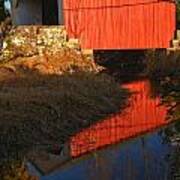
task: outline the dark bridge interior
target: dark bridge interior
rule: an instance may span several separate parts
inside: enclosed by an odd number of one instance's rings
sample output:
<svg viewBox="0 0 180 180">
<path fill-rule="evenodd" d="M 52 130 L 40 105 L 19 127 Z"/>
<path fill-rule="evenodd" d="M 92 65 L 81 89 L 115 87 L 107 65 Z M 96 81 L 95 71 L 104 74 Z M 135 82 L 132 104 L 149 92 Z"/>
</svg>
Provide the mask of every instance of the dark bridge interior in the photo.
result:
<svg viewBox="0 0 180 180">
<path fill-rule="evenodd" d="M 46 25 L 57 25 L 59 24 L 58 20 L 59 22 L 58 13 L 58 0 L 43 0 L 42 7 L 43 11 L 42 15 L 43 13 L 43 24 Z"/>
</svg>

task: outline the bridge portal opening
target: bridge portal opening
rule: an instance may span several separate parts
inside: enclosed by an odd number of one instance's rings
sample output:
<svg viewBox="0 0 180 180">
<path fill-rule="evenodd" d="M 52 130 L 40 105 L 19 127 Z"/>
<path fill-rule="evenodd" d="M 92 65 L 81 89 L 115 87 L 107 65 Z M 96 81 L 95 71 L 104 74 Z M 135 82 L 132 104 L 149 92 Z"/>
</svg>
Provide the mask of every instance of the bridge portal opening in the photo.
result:
<svg viewBox="0 0 180 180">
<path fill-rule="evenodd" d="M 42 7 L 42 21 L 43 25 L 58 25 L 59 23 L 59 15 L 58 0 L 43 0 Z"/>
</svg>

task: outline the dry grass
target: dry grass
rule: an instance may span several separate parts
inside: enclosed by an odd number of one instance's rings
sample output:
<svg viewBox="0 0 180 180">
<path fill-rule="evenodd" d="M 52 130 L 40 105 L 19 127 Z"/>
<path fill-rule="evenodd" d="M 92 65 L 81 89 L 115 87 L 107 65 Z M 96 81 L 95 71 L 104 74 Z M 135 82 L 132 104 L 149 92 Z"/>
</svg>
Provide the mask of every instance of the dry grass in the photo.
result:
<svg viewBox="0 0 180 180">
<path fill-rule="evenodd" d="M 24 132 L 26 135 L 26 128 L 28 128 L 32 136 L 31 130 L 38 128 L 37 133 L 42 133 L 42 136 L 37 135 L 38 139 L 40 137 L 44 143 L 48 143 L 49 138 L 55 142 L 62 141 L 64 137 L 61 139 L 61 132 L 68 137 L 73 131 L 81 126 L 87 126 L 89 123 L 102 118 L 109 114 L 119 110 L 121 104 L 125 97 L 124 94 L 125 91 L 120 89 L 121 88 L 106 75 L 98 75 L 91 73 L 85 73 L 81 72 L 73 75 L 67 74 L 62 76 L 52 75 L 40 75 L 31 73 L 31 76 L 25 76 L 21 78 L 17 77 L 1 84 L 0 97 L 0 117 L 1 121 L 0 123 L 3 127 L 12 128 L 12 131 L 17 129 L 15 127 L 19 125 L 23 127 Z M 34 141 L 33 137 L 27 139 Z M 10 131 L 6 129 L 4 133 Z M 72 127 L 72 130 L 67 128 Z M 28 138 L 25 135 L 24 139 Z M 23 136 L 19 137 L 23 139 Z"/>
</svg>

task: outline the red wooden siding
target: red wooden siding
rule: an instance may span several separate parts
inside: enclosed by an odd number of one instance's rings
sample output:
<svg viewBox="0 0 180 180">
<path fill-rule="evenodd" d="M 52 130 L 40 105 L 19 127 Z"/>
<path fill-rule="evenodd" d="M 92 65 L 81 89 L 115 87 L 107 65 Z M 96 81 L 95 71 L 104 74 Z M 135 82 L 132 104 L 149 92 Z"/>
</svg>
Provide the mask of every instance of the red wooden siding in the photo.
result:
<svg viewBox="0 0 180 180">
<path fill-rule="evenodd" d="M 65 25 L 68 31 L 69 36 L 73 38 L 79 38 L 83 48 L 98 49 L 133 49 L 156 48 L 166 48 L 170 46 L 170 42 L 173 38 L 175 30 L 175 5 L 172 1 L 166 0 L 64 0 Z"/>
<path fill-rule="evenodd" d="M 124 86 L 132 91 L 137 93 L 133 94 L 130 100 L 130 106 L 122 112 L 108 118 L 84 130 L 73 137 L 72 136 L 70 144 L 71 150 L 71 154 L 74 158 L 83 154 L 95 150 L 96 150 L 105 146 L 120 142 L 131 137 L 136 136 L 142 133 L 147 132 L 159 127 L 168 123 L 166 119 L 167 109 L 164 105 L 160 106 L 159 107 L 160 101 L 159 97 L 153 98 L 150 97 L 150 85 L 148 81 L 139 81 Z"/>
</svg>

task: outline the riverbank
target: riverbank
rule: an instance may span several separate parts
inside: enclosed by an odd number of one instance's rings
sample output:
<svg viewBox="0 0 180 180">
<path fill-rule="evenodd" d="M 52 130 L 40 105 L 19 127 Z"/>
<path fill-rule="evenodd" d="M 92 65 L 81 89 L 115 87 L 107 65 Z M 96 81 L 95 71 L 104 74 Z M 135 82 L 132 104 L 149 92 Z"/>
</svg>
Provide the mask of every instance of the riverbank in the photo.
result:
<svg viewBox="0 0 180 180">
<path fill-rule="evenodd" d="M 168 141 L 174 147 L 174 151 L 171 154 L 168 159 L 170 162 L 172 167 L 169 171 L 171 172 L 171 178 L 174 179 L 179 179 L 180 175 L 180 120 L 180 53 L 178 52 L 172 53 L 168 55 L 164 54 L 158 54 L 154 52 L 150 52 L 147 57 L 148 57 L 147 66 L 147 74 L 148 76 L 151 80 L 154 85 L 155 89 L 154 90 L 155 94 L 153 95 L 159 94 L 161 95 L 163 102 L 168 108 L 168 115 L 167 120 L 175 122 L 172 129 L 172 127 L 167 127 L 164 131 L 165 137 L 165 141 Z"/>
<path fill-rule="evenodd" d="M 11 179 L 15 176 L 16 168 L 14 170 L 14 164 L 18 163 L 17 170 L 27 153 L 34 149 L 51 153 L 60 154 L 64 143 L 68 141 L 69 137 L 76 133 L 82 128 L 87 127 L 93 123 L 99 121 L 112 114 L 121 110 L 126 104 L 126 100 L 128 96 L 127 90 L 123 89 L 108 75 L 101 73 L 102 67 L 96 65 L 93 61 L 86 58 L 76 50 L 66 48 L 52 55 L 46 54 L 42 56 L 36 55 L 32 57 L 19 57 L 2 63 L 0 67 L 0 83 L 1 87 L 0 92 L 0 133 L 1 141 L 0 156 L 1 176 L 5 179 Z M 21 177 L 16 177 L 20 179 Z"/>
</svg>

